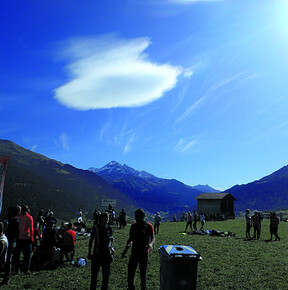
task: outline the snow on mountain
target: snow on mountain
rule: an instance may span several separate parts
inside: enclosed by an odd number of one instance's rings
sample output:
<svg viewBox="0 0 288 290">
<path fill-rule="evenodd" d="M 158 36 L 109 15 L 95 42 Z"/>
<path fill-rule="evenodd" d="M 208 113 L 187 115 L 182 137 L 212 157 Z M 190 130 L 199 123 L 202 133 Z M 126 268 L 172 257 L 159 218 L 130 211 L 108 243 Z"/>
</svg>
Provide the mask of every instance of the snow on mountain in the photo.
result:
<svg viewBox="0 0 288 290">
<path fill-rule="evenodd" d="M 105 165 L 104 167 L 100 168 L 96 168 L 92 167 L 87 170 L 89 170 L 97 174 L 101 175 L 106 174 L 113 175 L 117 174 L 126 175 L 131 175 L 140 177 L 144 179 L 153 179 L 157 178 L 157 177 L 145 171 L 140 170 L 136 170 L 129 166 L 125 164 L 123 165 L 115 161 L 111 161 L 111 162 Z"/>
</svg>

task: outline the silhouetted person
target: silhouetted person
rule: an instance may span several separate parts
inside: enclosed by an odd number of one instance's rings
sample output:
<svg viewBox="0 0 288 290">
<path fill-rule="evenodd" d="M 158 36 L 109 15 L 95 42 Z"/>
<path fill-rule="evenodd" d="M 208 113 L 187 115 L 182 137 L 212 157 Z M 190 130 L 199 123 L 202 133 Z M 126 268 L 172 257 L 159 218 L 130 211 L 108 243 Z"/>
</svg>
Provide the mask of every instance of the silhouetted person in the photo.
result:
<svg viewBox="0 0 288 290">
<path fill-rule="evenodd" d="M 156 234 L 160 233 L 159 232 L 160 225 L 161 221 L 161 217 L 159 212 L 157 212 L 154 219 L 154 229 Z"/>
<path fill-rule="evenodd" d="M 246 238 L 251 238 L 250 234 L 251 222 L 251 218 L 249 214 L 250 214 L 250 210 L 248 209 L 247 209 L 245 214 L 246 226 Z"/>
<path fill-rule="evenodd" d="M 135 217 L 136 223 L 132 223 L 129 234 L 129 238 L 127 241 L 126 246 L 122 254 L 122 258 L 124 258 L 132 243 L 132 248 L 128 266 L 128 289 L 130 290 L 135 289 L 134 279 L 137 266 L 139 265 L 140 269 L 141 289 L 142 290 L 146 289 L 146 275 L 148 262 L 148 258 L 149 250 L 153 249 L 153 245 L 155 241 L 153 226 L 151 224 L 144 221 L 145 214 L 142 209 L 137 209 L 135 212 Z"/>
<path fill-rule="evenodd" d="M 193 217 L 190 211 L 188 211 L 187 220 L 185 231 L 186 232 L 189 225 L 192 232 L 192 225 Z"/>
<path fill-rule="evenodd" d="M 113 235 L 111 227 L 108 225 L 109 217 L 108 213 L 101 213 L 99 217 L 99 221 L 94 224 L 89 242 L 89 246 L 88 259 L 91 259 L 91 278 L 90 289 L 96 289 L 97 285 L 97 281 L 98 273 L 101 266 L 102 268 L 102 284 L 101 289 L 104 290 L 108 289 L 109 278 L 110 274 L 110 266 L 113 259 L 111 251 L 112 251 Z M 94 245 L 93 256 L 92 253 L 92 247 L 94 241 Z"/>
<path fill-rule="evenodd" d="M 193 229 L 197 231 L 197 224 L 199 216 L 198 215 L 196 211 L 194 209 L 193 211 Z"/>
<path fill-rule="evenodd" d="M 272 240 L 272 236 L 275 235 L 275 241 L 279 240 L 280 242 L 280 237 L 278 236 L 278 232 L 279 218 L 277 217 L 275 212 L 271 212 L 270 215 L 270 240 Z"/>
<path fill-rule="evenodd" d="M 6 258 L 5 273 L 4 278 L 2 282 L 2 284 L 8 284 L 10 279 L 11 272 L 15 272 L 15 258 L 14 253 L 15 255 L 16 239 L 18 238 L 19 234 L 19 222 L 17 218 L 20 212 L 19 208 L 15 206 L 13 206 L 8 208 L 6 217 L 4 221 L 4 226 L 5 232 L 4 232 L 8 240 L 7 259 Z"/>
</svg>

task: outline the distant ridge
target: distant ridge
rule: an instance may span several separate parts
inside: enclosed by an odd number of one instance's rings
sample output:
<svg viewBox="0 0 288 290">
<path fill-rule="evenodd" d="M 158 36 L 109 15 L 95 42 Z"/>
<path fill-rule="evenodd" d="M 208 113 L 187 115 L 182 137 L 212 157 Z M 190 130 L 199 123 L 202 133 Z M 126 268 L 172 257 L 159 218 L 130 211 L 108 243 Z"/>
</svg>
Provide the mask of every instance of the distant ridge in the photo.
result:
<svg viewBox="0 0 288 290">
<path fill-rule="evenodd" d="M 198 184 L 200 185 L 193 186 L 193 188 L 198 190 L 199 191 L 203 193 L 219 193 L 222 191 L 218 190 L 217 190 L 213 188 L 208 185 L 202 185 Z"/>
<path fill-rule="evenodd" d="M 201 193 L 201 192 L 194 188 L 174 179 L 167 179 L 159 178 L 145 171 L 133 169 L 126 164 L 122 165 L 116 161 L 112 161 L 101 168 L 88 168 L 92 171 L 110 182 L 115 187 L 121 191 L 126 193 L 140 207 L 146 208 L 148 211 L 153 212 L 161 211 L 173 213 L 195 209 L 196 209 L 196 201 L 194 198 Z"/>
<path fill-rule="evenodd" d="M 236 185 L 224 191 L 231 193 L 238 200 L 235 204 L 235 211 L 244 211 L 248 208 L 252 210 L 256 209 L 261 210 L 282 210 L 288 208 L 288 166 L 285 166 L 271 174 L 264 177 L 260 179 L 250 183 L 242 185 Z"/>
</svg>

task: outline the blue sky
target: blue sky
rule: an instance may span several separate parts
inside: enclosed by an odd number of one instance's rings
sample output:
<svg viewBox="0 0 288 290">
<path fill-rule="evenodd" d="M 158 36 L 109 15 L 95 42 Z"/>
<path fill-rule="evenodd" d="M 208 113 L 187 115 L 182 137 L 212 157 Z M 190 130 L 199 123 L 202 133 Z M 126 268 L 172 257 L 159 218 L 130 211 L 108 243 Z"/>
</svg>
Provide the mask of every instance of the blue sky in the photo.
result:
<svg viewBox="0 0 288 290">
<path fill-rule="evenodd" d="M 157 0 L 86 0 L 33 0 L 2 0 L 0 15 L 0 107 L 1 113 L 0 138 L 10 140 L 28 149 L 79 168 L 101 167 L 113 160 L 140 170 L 144 170 L 163 178 L 175 178 L 189 185 L 206 184 L 224 190 L 236 184 L 243 184 L 254 181 L 279 169 L 288 164 L 288 0 L 225 0 L 221 1 Z"/>
</svg>

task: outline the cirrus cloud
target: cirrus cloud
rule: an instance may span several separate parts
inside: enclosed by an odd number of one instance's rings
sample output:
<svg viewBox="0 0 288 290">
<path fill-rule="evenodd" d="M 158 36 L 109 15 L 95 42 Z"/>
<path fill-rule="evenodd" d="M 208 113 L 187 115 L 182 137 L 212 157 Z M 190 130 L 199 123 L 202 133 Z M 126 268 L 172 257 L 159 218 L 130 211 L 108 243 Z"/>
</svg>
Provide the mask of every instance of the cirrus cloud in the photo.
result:
<svg viewBox="0 0 288 290">
<path fill-rule="evenodd" d="M 172 89 L 177 84 L 177 77 L 184 71 L 181 67 L 164 64 L 158 64 L 150 61 L 144 52 L 151 43 L 148 38 L 139 38 L 131 40 L 123 40 L 110 36 L 96 38 L 83 38 L 71 40 L 67 43 L 61 53 L 70 63 L 65 67 L 70 77 L 69 81 L 65 84 L 55 89 L 54 94 L 55 99 L 63 105 L 67 107 L 79 110 L 84 110 L 126 107 L 135 107 L 145 105 L 162 97 L 164 93 Z"/>
</svg>

